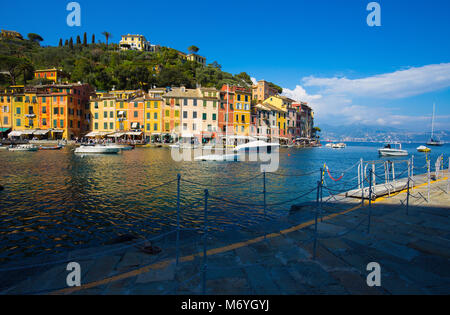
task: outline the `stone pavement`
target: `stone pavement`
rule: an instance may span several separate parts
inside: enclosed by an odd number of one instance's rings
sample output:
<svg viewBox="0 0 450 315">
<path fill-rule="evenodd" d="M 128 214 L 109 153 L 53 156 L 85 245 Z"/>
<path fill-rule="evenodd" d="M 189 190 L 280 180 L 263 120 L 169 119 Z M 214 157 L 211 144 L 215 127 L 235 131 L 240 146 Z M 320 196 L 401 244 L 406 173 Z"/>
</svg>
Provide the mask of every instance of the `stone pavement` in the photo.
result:
<svg viewBox="0 0 450 315">
<path fill-rule="evenodd" d="M 207 242 L 208 249 L 205 288 L 207 294 L 450 294 L 450 196 L 447 192 L 448 181 L 440 181 L 432 184 L 431 199 L 428 203 L 423 196 L 427 197 L 427 187 L 423 186 L 411 191 L 410 206 L 407 214 L 405 205 L 406 193 L 376 200 L 370 209 L 368 205 L 358 208 L 358 200 L 324 204 L 323 221 L 319 220 L 318 229 L 317 258 L 313 260 L 314 221 L 305 221 L 305 212 L 314 213 L 315 207 L 304 207 L 285 218 L 246 230 L 210 233 Z M 176 266 L 174 260 L 175 256 L 174 235 L 156 244 L 164 250 L 159 255 L 153 256 L 142 253 L 133 247 L 94 259 L 77 260 L 77 258 L 113 247 L 72 252 L 69 258 L 80 263 L 82 272 L 82 288 L 67 289 L 65 282 L 68 272 L 63 264 L 34 269 L 30 274 L 20 271 L 0 275 L 3 285 L 0 293 L 7 294 L 39 293 L 74 294 L 201 294 L 203 290 L 203 238 L 192 235 L 182 235 L 180 264 Z M 381 287 L 368 288 L 366 267 L 369 262 L 378 262 L 381 267 Z M 371 215 L 370 233 L 368 233 L 369 211 Z M 349 209 L 350 211 L 337 215 L 332 215 Z"/>
</svg>

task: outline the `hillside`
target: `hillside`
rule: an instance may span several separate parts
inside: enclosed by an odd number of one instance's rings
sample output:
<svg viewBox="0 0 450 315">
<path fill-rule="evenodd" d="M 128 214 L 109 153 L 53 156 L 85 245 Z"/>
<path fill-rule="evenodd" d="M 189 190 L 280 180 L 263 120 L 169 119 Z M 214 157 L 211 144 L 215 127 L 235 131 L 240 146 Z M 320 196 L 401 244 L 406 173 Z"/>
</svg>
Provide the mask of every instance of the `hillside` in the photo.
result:
<svg viewBox="0 0 450 315">
<path fill-rule="evenodd" d="M 100 90 L 121 89 L 145 89 L 155 86 L 177 86 L 184 85 L 189 88 L 195 88 L 197 84 L 207 87 L 220 87 L 224 84 L 230 84 L 250 87 L 252 83 L 249 75 L 244 72 L 234 75 L 223 71 L 218 63 L 214 62 L 204 67 L 195 62 L 183 60 L 175 49 L 163 47 L 156 53 L 133 51 L 120 51 L 117 44 L 108 45 L 101 43 L 83 45 L 82 43 L 76 44 L 66 41 L 66 45 L 62 45 L 58 47 L 41 47 L 38 42 L 27 40 L 19 40 L 1 39 L 0 44 L 0 86 L 15 84 L 33 83 L 33 73 L 34 69 L 61 68 L 70 76 L 71 81 L 88 83 Z"/>
</svg>

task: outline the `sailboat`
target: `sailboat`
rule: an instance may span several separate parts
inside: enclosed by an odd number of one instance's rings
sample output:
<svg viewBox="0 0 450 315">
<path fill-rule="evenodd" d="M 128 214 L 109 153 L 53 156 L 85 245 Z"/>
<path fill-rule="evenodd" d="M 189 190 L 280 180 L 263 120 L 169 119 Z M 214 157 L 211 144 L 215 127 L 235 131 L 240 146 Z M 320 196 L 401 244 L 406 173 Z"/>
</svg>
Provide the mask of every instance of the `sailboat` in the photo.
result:
<svg viewBox="0 0 450 315">
<path fill-rule="evenodd" d="M 444 144 L 440 141 L 438 141 L 434 139 L 434 131 L 435 113 L 435 104 L 433 104 L 433 109 L 432 124 L 432 128 L 431 137 L 429 141 L 428 140 L 427 145 L 432 146 L 441 146 Z"/>
</svg>

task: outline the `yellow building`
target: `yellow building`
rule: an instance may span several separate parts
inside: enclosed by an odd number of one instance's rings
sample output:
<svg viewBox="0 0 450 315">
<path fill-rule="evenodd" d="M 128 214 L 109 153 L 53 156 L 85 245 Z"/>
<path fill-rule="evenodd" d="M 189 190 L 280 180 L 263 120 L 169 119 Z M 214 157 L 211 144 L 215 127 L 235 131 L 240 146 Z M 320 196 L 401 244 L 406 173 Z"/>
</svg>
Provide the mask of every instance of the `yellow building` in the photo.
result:
<svg viewBox="0 0 450 315">
<path fill-rule="evenodd" d="M 150 51 L 151 47 L 150 43 L 146 39 L 143 35 L 133 35 L 130 34 L 126 35 L 122 35 L 122 39 L 119 44 L 121 49 L 124 50 L 133 50 L 146 51 Z"/>
<path fill-rule="evenodd" d="M 55 82 L 55 83 L 64 81 L 62 80 L 68 77 L 61 69 L 52 68 L 54 69 L 35 70 L 34 74 L 34 78 L 37 79 L 46 79 Z"/>
<path fill-rule="evenodd" d="M 15 94 L 12 98 L 12 114 L 13 130 L 24 130 L 29 129 L 29 126 L 27 126 L 27 122 L 25 116 L 24 95 L 25 94 Z"/>
<path fill-rule="evenodd" d="M 245 136 L 249 136 L 250 132 L 251 116 L 251 99 L 252 95 L 251 91 L 244 88 L 238 87 L 232 87 L 232 91 L 234 92 L 234 128 L 235 134 Z"/>
<path fill-rule="evenodd" d="M 281 111 L 278 112 L 277 123 L 279 130 L 279 136 L 284 137 L 288 135 L 287 128 L 288 130 L 288 109 L 292 108 L 292 104 L 296 102 L 288 97 L 277 95 L 275 95 L 268 98 L 263 102 L 272 105 Z"/>
<path fill-rule="evenodd" d="M 186 57 L 187 60 L 196 62 L 202 64 L 204 67 L 206 64 L 206 58 L 196 54 L 188 54 Z"/>
<path fill-rule="evenodd" d="M 1 90 L 0 93 L 0 138 L 3 137 L 5 132 L 12 128 L 12 100 L 13 94 L 6 90 Z"/>
<path fill-rule="evenodd" d="M 111 96 L 104 96 L 106 97 L 91 99 L 90 102 L 91 126 L 90 130 L 95 134 L 90 134 L 93 135 L 97 134 L 100 135 L 104 135 L 116 132 L 116 101 L 115 97 Z"/>
<path fill-rule="evenodd" d="M 162 131 L 163 117 L 163 107 L 162 98 L 148 97 L 145 98 L 145 111 L 144 115 L 145 137 L 147 141 L 151 140 L 152 136 L 157 136 L 161 135 Z"/>
</svg>

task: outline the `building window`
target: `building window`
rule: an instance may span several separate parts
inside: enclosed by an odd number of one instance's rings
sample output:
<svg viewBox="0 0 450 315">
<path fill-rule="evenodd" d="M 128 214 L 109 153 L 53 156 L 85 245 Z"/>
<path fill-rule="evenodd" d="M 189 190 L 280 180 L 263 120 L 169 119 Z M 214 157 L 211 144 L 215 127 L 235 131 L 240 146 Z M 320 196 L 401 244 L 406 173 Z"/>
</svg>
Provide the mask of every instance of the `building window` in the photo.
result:
<svg viewBox="0 0 450 315">
<path fill-rule="evenodd" d="M 109 129 L 107 127 L 107 123 L 105 121 L 104 125 L 104 129 Z"/>
<path fill-rule="evenodd" d="M 94 129 L 97 130 L 98 130 L 98 123 L 95 123 L 94 125 Z"/>
<path fill-rule="evenodd" d="M 193 113 L 193 119 L 196 119 L 197 117 L 197 113 L 195 110 Z"/>
<path fill-rule="evenodd" d="M 197 99 L 194 99 L 193 102 L 193 106 L 197 106 Z"/>
<path fill-rule="evenodd" d="M 138 111 L 134 111 L 134 118 L 138 118 Z"/>
<path fill-rule="evenodd" d="M 156 122 L 154 125 L 154 131 L 157 131 L 158 129 L 158 125 Z"/>
<path fill-rule="evenodd" d="M 207 120 L 207 114 L 205 113 L 202 114 L 202 119 L 205 120 Z"/>
<path fill-rule="evenodd" d="M 6 126 L 9 122 L 8 121 L 8 116 L 4 116 L 4 123 Z"/>
<path fill-rule="evenodd" d="M 187 111 L 183 111 L 183 118 L 186 119 L 188 118 L 188 112 Z"/>
<path fill-rule="evenodd" d="M 193 131 L 196 131 L 196 125 L 197 124 L 193 123 Z"/>
<path fill-rule="evenodd" d="M 21 119 L 16 119 L 16 126 L 21 126 Z"/>
<path fill-rule="evenodd" d="M 212 114 L 212 118 L 214 122 L 215 120 L 216 122 L 217 116 L 216 114 Z"/>
<path fill-rule="evenodd" d="M 53 122 L 53 127 L 56 128 L 57 128 L 57 122 L 56 118 Z"/>
<path fill-rule="evenodd" d="M 156 100 L 154 103 L 154 108 L 157 109 L 158 109 L 158 103 Z"/>
<path fill-rule="evenodd" d="M 48 113 L 46 111 L 46 106 L 43 106 L 42 109 L 42 113 L 44 114 Z"/>
<path fill-rule="evenodd" d="M 110 129 L 113 130 L 114 128 L 114 123 L 110 122 Z"/>
<path fill-rule="evenodd" d="M 157 120 L 158 118 L 158 113 L 154 113 L 154 119 Z"/>
<path fill-rule="evenodd" d="M 150 113 L 147 113 L 147 120 L 150 120 Z"/>
<path fill-rule="evenodd" d="M 60 120 L 60 128 L 64 128 L 64 120 Z"/>
<path fill-rule="evenodd" d="M 16 114 L 19 115 L 21 114 L 21 109 L 22 108 L 18 107 L 16 109 Z"/>
</svg>

